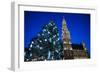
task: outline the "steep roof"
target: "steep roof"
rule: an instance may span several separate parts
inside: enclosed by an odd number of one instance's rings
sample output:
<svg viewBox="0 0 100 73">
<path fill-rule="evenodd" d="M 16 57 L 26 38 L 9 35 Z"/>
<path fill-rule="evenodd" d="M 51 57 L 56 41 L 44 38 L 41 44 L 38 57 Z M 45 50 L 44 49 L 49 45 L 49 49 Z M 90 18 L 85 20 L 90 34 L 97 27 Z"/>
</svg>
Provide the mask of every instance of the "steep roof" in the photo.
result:
<svg viewBox="0 0 100 73">
<path fill-rule="evenodd" d="M 81 44 L 72 44 L 72 48 L 76 50 L 84 50 L 83 45 Z"/>
</svg>

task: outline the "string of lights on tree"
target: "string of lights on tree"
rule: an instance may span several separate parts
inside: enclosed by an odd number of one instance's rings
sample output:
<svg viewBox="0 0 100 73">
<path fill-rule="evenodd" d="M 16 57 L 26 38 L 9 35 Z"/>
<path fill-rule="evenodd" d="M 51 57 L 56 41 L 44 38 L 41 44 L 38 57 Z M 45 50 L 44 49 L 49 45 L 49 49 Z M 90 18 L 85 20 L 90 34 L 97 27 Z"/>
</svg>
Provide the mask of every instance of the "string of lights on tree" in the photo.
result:
<svg viewBox="0 0 100 73">
<path fill-rule="evenodd" d="M 37 34 L 37 37 L 32 38 L 32 40 L 30 42 L 29 48 L 27 49 L 25 49 L 24 60 L 27 61 L 36 61 L 51 60 L 59 60 L 63 59 L 63 49 L 61 40 L 60 40 L 58 31 L 57 27 L 53 21 L 51 21 L 46 25 L 44 26 L 41 32 Z"/>
</svg>

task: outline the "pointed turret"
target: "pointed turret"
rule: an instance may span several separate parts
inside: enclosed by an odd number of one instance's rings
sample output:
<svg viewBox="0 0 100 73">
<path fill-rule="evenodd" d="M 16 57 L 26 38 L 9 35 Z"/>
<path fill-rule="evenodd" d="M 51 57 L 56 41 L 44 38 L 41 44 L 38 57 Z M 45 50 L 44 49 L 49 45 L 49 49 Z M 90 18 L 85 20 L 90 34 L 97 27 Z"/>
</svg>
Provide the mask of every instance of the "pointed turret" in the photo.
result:
<svg viewBox="0 0 100 73">
<path fill-rule="evenodd" d="M 72 49 L 65 45 L 71 44 L 70 38 L 71 40 L 70 35 L 70 33 L 67 27 L 67 24 L 65 18 L 63 16 L 62 25 L 62 37 L 64 48 L 64 50 L 69 49 L 71 50 Z"/>
<path fill-rule="evenodd" d="M 71 37 L 70 39 L 70 33 L 67 27 L 67 24 L 65 18 L 63 16 L 62 25 L 62 39 L 63 43 L 64 55 L 64 59 L 73 59 L 72 49 L 71 44 L 71 40 L 70 42 Z"/>
</svg>

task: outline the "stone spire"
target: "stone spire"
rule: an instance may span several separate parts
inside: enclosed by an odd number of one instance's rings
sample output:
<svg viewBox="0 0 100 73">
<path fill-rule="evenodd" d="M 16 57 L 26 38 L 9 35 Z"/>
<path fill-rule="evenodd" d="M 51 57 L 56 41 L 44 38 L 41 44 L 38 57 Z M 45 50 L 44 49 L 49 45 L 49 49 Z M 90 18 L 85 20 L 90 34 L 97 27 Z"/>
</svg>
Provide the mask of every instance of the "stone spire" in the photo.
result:
<svg viewBox="0 0 100 73">
<path fill-rule="evenodd" d="M 70 37 L 70 33 L 67 27 L 67 24 L 65 18 L 63 16 L 62 25 L 62 35 L 63 45 L 67 44 L 65 45 L 70 44 L 71 44 L 70 40 L 71 38 Z M 66 49 L 68 49 L 67 46 Z"/>
</svg>

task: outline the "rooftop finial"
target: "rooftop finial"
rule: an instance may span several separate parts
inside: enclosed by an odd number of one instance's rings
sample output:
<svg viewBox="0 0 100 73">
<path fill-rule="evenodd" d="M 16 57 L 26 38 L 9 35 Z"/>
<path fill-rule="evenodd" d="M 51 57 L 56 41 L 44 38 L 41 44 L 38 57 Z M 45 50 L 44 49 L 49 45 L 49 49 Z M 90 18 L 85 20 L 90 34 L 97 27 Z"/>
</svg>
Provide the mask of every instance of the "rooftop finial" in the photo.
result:
<svg viewBox="0 0 100 73">
<path fill-rule="evenodd" d="M 66 19 L 64 17 L 63 15 L 63 19 Z"/>
<path fill-rule="evenodd" d="M 62 24 L 66 24 L 66 21 L 64 15 L 63 18 Z"/>
</svg>

